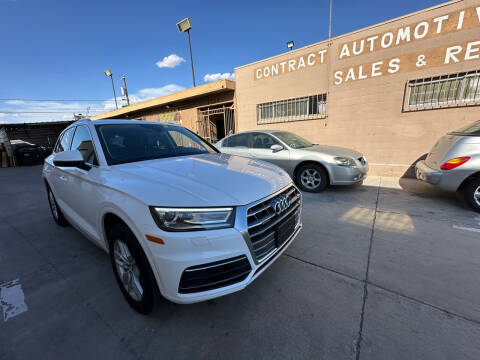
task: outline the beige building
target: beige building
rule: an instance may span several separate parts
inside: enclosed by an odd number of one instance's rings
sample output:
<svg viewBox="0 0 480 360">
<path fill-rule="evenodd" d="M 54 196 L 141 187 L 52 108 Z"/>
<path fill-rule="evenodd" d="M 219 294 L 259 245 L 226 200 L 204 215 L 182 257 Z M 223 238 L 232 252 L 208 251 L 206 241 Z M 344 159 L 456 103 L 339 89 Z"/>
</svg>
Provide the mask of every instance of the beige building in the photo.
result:
<svg viewBox="0 0 480 360">
<path fill-rule="evenodd" d="M 235 73 L 236 82 L 223 80 L 136 104 L 114 111 L 99 115 L 93 118 L 136 118 L 180 123 L 213 142 L 229 133 L 254 129 L 282 129 L 294 132 L 315 143 L 351 147 L 363 152 L 369 161 L 371 174 L 400 176 L 412 169 L 416 160 L 425 155 L 440 136 L 480 118 L 480 0 L 458 0 L 449 2 L 325 41 L 314 44 L 236 68 Z"/>
<path fill-rule="evenodd" d="M 451 130 L 480 119 L 480 85 L 480 0 L 466 0 L 450 2 L 341 36 L 291 51 L 235 69 L 236 93 L 237 130 L 266 129 L 280 129 L 292 131 L 316 143 L 355 148 L 365 154 L 371 165 L 370 174 L 401 175 L 420 157 L 428 152 L 438 138 Z"/>
</svg>

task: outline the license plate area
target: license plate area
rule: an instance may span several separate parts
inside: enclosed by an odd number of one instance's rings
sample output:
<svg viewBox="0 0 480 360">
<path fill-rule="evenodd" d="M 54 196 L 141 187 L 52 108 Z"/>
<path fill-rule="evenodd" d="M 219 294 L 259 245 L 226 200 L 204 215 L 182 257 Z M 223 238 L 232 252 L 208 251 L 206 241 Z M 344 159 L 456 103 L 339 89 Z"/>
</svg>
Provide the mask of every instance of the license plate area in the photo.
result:
<svg viewBox="0 0 480 360">
<path fill-rule="evenodd" d="M 275 233 L 276 231 L 276 242 L 277 248 L 281 247 L 288 239 L 293 233 L 294 232 L 297 221 L 297 212 L 295 212 L 295 213 L 291 215 L 283 222 L 279 225 L 277 227 Z"/>
</svg>

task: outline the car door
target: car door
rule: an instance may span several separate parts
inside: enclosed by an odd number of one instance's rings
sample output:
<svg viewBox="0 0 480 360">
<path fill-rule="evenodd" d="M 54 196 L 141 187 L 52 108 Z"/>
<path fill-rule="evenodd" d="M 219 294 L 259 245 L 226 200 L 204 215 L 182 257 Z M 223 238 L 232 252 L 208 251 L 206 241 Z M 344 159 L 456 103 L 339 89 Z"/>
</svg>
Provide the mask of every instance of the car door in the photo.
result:
<svg viewBox="0 0 480 360">
<path fill-rule="evenodd" d="M 66 173 L 66 168 L 63 167 L 53 166 L 50 174 L 48 177 L 50 186 L 52 190 L 56 200 L 58 204 L 67 217 L 69 216 L 69 208 L 65 200 L 65 195 L 68 194 L 68 188 L 67 179 L 68 173 Z M 64 151 L 70 150 L 71 141 L 76 127 L 71 127 L 64 131 L 54 150 L 54 155 L 52 161 L 52 165 L 56 154 L 60 153 Z"/>
<path fill-rule="evenodd" d="M 96 229 L 96 222 L 98 217 L 96 204 L 101 195 L 96 193 L 100 191 L 97 185 L 100 172 L 97 155 L 92 136 L 88 127 L 84 125 L 80 125 L 76 127 L 71 144 L 71 150 L 79 150 L 85 162 L 91 167 L 89 171 L 78 168 L 65 168 L 65 172 L 68 179 L 66 183 L 66 188 L 68 191 L 64 194 L 64 198 L 73 219 L 77 226 L 91 238 L 95 241 L 102 245 L 100 237 Z"/>
<path fill-rule="evenodd" d="M 270 135 L 266 133 L 258 132 L 253 132 L 251 135 L 251 144 L 249 150 L 250 156 L 254 158 L 266 161 L 271 162 L 283 168 L 287 171 L 289 171 L 290 163 L 290 157 L 289 150 L 282 144 L 277 140 Z M 283 150 L 276 151 L 271 149 L 271 145 L 279 145 L 283 147 Z"/>
<path fill-rule="evenodd" d="M 239 156 L 250 157 L 248 145 L 249 143 L 249 133 L 240 133 L 242 134 L 233 135 L 229 137 L 222 142 L 222 146 L 221 151 L 225 153 Z"/>
</svg>

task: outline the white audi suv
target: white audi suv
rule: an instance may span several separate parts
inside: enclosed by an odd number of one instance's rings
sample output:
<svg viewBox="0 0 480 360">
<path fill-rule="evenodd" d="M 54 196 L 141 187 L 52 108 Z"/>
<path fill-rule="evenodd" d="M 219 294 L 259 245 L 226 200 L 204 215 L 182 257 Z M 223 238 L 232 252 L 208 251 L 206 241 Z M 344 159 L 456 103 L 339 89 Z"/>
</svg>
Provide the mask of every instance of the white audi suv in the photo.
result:
<svg viewBox="0 0 480 360">
<path fill-rule="evenodd" d="M 176 125 L 130 120 L 106 120 L 94 121 L 84 119 L 71 124 L 60 136 L 52 154 L 45 159 L 43 174 L 53 219 L 61 226 L 70 224 L 109 254 L 114 272 L 122 293 L 133 308 L 142 313 L 151 312 L 156 292 L 176 303 L 191 303 L 215 298 L 243 289 L 260 275 L 289 245 L 301 229 L 301 195 L 286 172 L 274 165 L 261 161 L 219 153 L 214 147 L 187 129 Z"/>
</svg>

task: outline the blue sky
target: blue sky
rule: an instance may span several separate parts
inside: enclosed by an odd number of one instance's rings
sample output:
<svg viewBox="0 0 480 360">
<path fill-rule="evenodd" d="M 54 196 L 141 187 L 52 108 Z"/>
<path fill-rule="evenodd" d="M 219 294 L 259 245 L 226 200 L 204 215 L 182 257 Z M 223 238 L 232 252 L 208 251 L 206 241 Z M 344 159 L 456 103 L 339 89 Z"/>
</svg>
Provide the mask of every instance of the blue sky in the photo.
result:
<svg viewBox="0 0 480 360">
<path fill-rule="evenodd" d="M 129 91 L 135 102 L 192 86 L 187 39 L 186 34 L 179 33 L 174 24 L 189 15 L 193 26 L 191 34 L 197 84 L 203 84 L 206 74 L 211 79 L 219 78 L 215 74 L 233 73 L 233 68 L 286 51 L 285 41 L 294 40 L 296 48 L 323 40 L 328 36 L 328 0 L 304 1 L 183 1 L 169 2 L 161 1 L 43 0 L 0 0 L 0 99 L 51 99 L 66 100 L 86 99 L 103 100 L 112 98 L 111 84 L 102 72 L 107 68 L 112 69 L 118 93 L 121 75 L 126 74 Z M 418 10 L 441 3 L 435 0 L 408 0 L 396 1 L 374 0 L 333 0 L 333 35 L 339 35 Z M 113 102 L 37 102 L 0 100 L 0 122 L 25 122 L 70 119 L 73 111 L 84 113 L 89 105 L 92 111 L 111 107 Z M 1 111 L 65 111 L 60 114 L 12 114 Z M 176 67 L 160 67 L 156 65 L 170 55 L 165 64 Z"/>
</svg>

